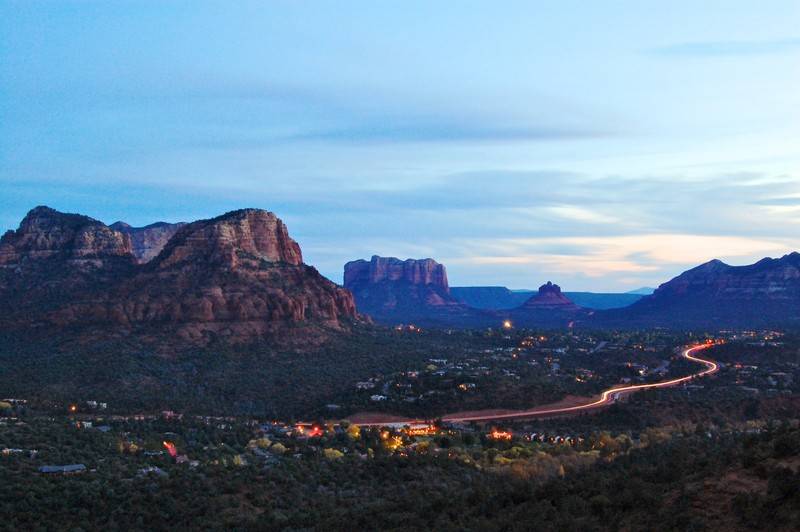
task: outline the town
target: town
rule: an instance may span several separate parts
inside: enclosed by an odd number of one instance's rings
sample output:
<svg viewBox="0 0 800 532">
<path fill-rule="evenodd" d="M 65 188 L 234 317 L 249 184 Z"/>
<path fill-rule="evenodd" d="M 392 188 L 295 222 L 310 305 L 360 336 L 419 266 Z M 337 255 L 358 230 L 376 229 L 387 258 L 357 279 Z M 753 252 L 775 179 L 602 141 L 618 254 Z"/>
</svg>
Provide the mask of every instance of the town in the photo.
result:
<svg viewBox="0 0 800 532">
<path fill-rule="evenodd" d="M 413 454 L 439 455 L 487 466 L 506 464 L 515 457 L 556 456 L 585 461 L 614 449 L 628 450 L 652 439 L 651 427 L 626 427 L 613 419 L 626 410 L 642 409 L 662 403 L 713 400 L 776 400 L 800 392 L 800 365 L 797 353 L 798 339 L 775 332 L 718 332 L 714 355 L 722 370 L 712 377 L 671 389 L 642 392 L 627 402 L 596 414 L 588 426 L 587 415 L 477 423 L 444 422 L 437 418 L 448 408 L 529 407 L 537 400 L 543 404 L 561 399 L 564 394 L 587 397 L 616 384 L 656 382 L 691 372 L 686 362 L 677 357 L 674 342 L 692 340 L 659 333 L 594 334 L 507 332 L 493 334 L 497 348 L 467 350 L 459 357 L 429 358 L 420 367 L 385 375 L 375 375 L 356 382 L 348 404 L 325 404 L 329 417 L 297 422 L 230 416 L 208 416 L 167 410 L 155 413 L 120 413 L 106 401 L 93 399 L 59 405 L 40 398 L 7 398 L 0 401 L 0 451 L 6 467 L 45 474 L 83 474 L 119 466 L 138 475 L 166 474 L 171 466 L 197 467 L 268 466 L 318 455 L 334 461 L 346 457 L 369 459 L 377 455 L 403 457 Z M 358 423 L 359 418 L 369 419 L 365 411 L 416 415 L 420 422 Z M 753 430 L 753 420 L 725 425 L 736 430 Z M 99 450 L 115 450 L 114 459 L 102 455 L 87 459 Z M 686 430 L 680 419 L 673 419 L 669 431 Z M 611 431 L 589 429 L 605 420 Z M 82 445 L 53 445 L 66 439 L 79 441 Z M 341 413 L 350 413 L 349 418 L 334 417 Z"/>
</svg>

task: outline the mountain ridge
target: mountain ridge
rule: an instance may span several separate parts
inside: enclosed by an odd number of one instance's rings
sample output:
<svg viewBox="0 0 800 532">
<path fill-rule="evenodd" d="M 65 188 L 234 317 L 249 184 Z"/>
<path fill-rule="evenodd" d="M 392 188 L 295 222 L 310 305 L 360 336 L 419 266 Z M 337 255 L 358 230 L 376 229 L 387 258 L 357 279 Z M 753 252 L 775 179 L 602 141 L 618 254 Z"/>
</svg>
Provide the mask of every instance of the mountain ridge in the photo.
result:
<svg viewBox="0 0 800 532">
<path fill-rule="evenodd" d="M 235 342 L 283 334 L 289 324 L 339 329 L 359 320 L 351 293 L 323 277 L 316 269 L 303 263 L 300 247 L 289 235 L 285 224 L 273 213 L 257 209 L 243 209 L 184 225 L 177 229 L 155 258 L 144 264 L 137 263 L 129 236 L 87 216 L 62 213 L 41 206 L 28 213 L 17 231 L 9 231 L 0 241 L 0 291 L 6 312 L 2 318 L 5 328 L 47 324 L 66 327 L 162 329 L 187 340 L 201 342 L 223 337 Z M 70 266 L 77 255 L 77 267 Z"/>
</svg>

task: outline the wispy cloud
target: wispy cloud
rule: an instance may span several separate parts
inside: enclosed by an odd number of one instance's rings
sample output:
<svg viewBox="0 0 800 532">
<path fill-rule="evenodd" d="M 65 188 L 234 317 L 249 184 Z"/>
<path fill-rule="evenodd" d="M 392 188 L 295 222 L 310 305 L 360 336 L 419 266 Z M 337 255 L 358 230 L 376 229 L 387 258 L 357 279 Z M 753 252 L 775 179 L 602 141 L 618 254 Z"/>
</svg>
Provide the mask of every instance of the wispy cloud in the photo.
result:
<svg viewBox="0 0 800 532">
<path fill-rule="evenodd" d="M 520 127 L 475 123 L 428 122 L 422 121 L 415 123 L 398 123 L 389 119 L 383 123 L 359 125 L 337 129 L 312 131 L 288 137 L 286 140 L 347 142 L 491 142 L 580 140 L 610 137 L 612 133 L 598 130 L 538 127 Z"/>
<path fill-rule="evenodd" d="M 689 267 L 713 258 L 721 258 L 735 262 L 742 259 L 746 261 L 755 256 L 782 254 L 792 249 L 790 239 L 765 239 L 730 236 L 715 236 L 688 234 L 656 234 L 649 234 L 594 237 L 505 239 L 470 243 L 473 250 L 482 249 L 483 253 L 451 259 L 451 262 L 476 265 L 509 266 L 527 265 L 545 274 L 561 274 L 571 272 L 594 278 L 623 273 L 637 274 L 662 271 L 671 266 Z M 572 248 L 569 253 L 558 252 L 558 246 L 568 246 Z"/>
<path fill-rule="evenodd" d="M 699 56 L 727 56 L 750 55 L 773 54 L 790 52 L 800 50 L 800 38 L 786 38 L 782 39 L 755 41 L 704 41 L 677 43 L 654 48 L 649 51 L 657 55 L 672 56 Z"/>
<path fill-rule="evenodd" d="M 773 197 L 756 200 L 752 202 L 755 205 L 769 206 L 786 207 L 800 207 L 800 195 L 792 195 L 794 196 Z"/>
</svg>

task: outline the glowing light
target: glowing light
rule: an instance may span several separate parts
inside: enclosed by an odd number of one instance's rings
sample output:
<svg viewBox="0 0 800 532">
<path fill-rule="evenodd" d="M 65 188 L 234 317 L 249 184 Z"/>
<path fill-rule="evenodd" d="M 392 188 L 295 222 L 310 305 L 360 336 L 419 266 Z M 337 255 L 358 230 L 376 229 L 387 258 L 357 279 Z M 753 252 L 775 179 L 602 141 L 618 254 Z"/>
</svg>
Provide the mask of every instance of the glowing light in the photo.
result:
<svg viewBox="0 0 800 532">
<path fill-rule="evenodd" d="M 488 437 L 495 440 L 507 441 L 512 439 L 513 435 L 511 431 L 503 431 L 495 429 L 490 433 L 489 432 Z"/>
<path fill-rule="evenodd" d="M 70 413 L 74 413 L 77 412 L 77 405 L 73 404 L 69 406 L 69 411 Z"/>
<path fill-rule="evenodd" d="M 556 414 L 586 410 L 613 403 L 623 396 L 640 390 L 675 386 L 703 376 L 714 374 L 719 370 L 719 365 L 713 361 L 694 356 L 694 352 L 709 348 L 712 344 L 703 343 L 689 347 L 681 353 L 683 358 L 706 366 L 705 370 L 683 377 L 655 383 L 617 387 L 603 391 L 599 399 L 586 404 L 558 408 L 536 409 L 505 414 L 499 414 L 488 416 L 449 416 L 443 419 L 449 422 L 462 422 L 520 418 L 543 415 Z"/>
<path fill-rule="evenodd" d="M 406 430 L 406 433 L 410 436 L 426 436 L 436 434 L 436 428 L 432 425 L 427 425 L 420 427 L 411 427 Z"/>
<path fill-rule="evenodd" d="M 503 323 L 503 328 L 507 329 L 511 329 L 513 326 L 512 322 L 509 320 L 505 320 Z"/>
<path fill-rule="evenodd" d="M 172 458 L 176 458 L 177 454 L 177 449 L 173 442 L 163 441 L 163 445 L 166 449 L 169 454 Z"/>
</svg>

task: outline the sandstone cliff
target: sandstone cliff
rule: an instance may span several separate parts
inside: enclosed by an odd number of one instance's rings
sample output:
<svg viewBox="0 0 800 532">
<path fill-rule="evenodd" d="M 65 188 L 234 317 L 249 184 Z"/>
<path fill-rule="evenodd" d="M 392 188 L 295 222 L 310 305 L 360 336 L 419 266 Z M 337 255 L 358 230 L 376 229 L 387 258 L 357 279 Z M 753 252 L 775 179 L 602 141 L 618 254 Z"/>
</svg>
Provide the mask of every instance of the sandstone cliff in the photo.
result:
<svg viewBox="0 0 800 532">
<path fill-rule="evenodd" d="M 41 206 L 33 209 L 27 214 L 16 231 L 8 231 L 0 240 L 0 267 L 10 269 L 19 269 L 36 266 L 56 259 L 66 265 L 82 268 L 102 268 L 112 262 L 131 262 L 132 252 L 131 240 L 128 236 L 108 227 L 103 223 L 83 215 L 61 213 L 48 207 Z"/>
<path fill-rule="evenodd" d="M 432 259 L 402 259 L 373 256 L 369 261 L 359 260 L 348 262 L 344 269 L 344 286 L 353 293 L 359 312 L 366 313 L 381 322 L 389 324 L 402 323 L 429 324 L 463 327 L 497 323 L 499 319 L 492 313 L 471 308 L 455 299 L 450 293 L 445 266 Z"/>
<path fill-rule="evenodd" d="M 389 282 L 418 285 L 429 285 L 445 293 L 449 293 L 448 281 L 445 267 L 432 259 L 408 259 L 403 261 L 396 258 L 373 256 L 370 261 L 363 260 L 351 261 L 345 265 L 344 282 L 346 287 Z"/>
<path fill-rule="evenodd" d="M 174 234 L 156 257 L 146 264 L 135 265 L 129 236 L 92 219 L 39 208 L 31 212 L 18 230 L 3 237 L 2 280 L 0 297 L 9 304 L 4 324 L 24 327 L 36 323 L 50 323 L 62 326 L 120 327 L 148 332 L 160 331 L 202 341 L 221 336 L 240 342 L 266 335 L 277 335 L 308 326 L 338 329 L 358 319 L 351 293 L 322 277 L 313 267 L 303 264 L 299 245 L 289 236 L 285 225 L 272 213 L 254 209 L 234 211 L 213 219 L 199 221 L 183 226 Z M 38 292 L 32 282 L 43 279 L 29 276 L 34 264 L 46 260 L 51 272 L 60 272 L 64 282 Z M 82 265 L 91 258 L 92 269 L 83 268 L 79 277 L 67 266 L 76 260 Z M 120 268 L 106 259 L 110 256 L 125 262 L 128 267 Z M 30 291 L 37 297 L 25 298 Z"/>
</svg>

